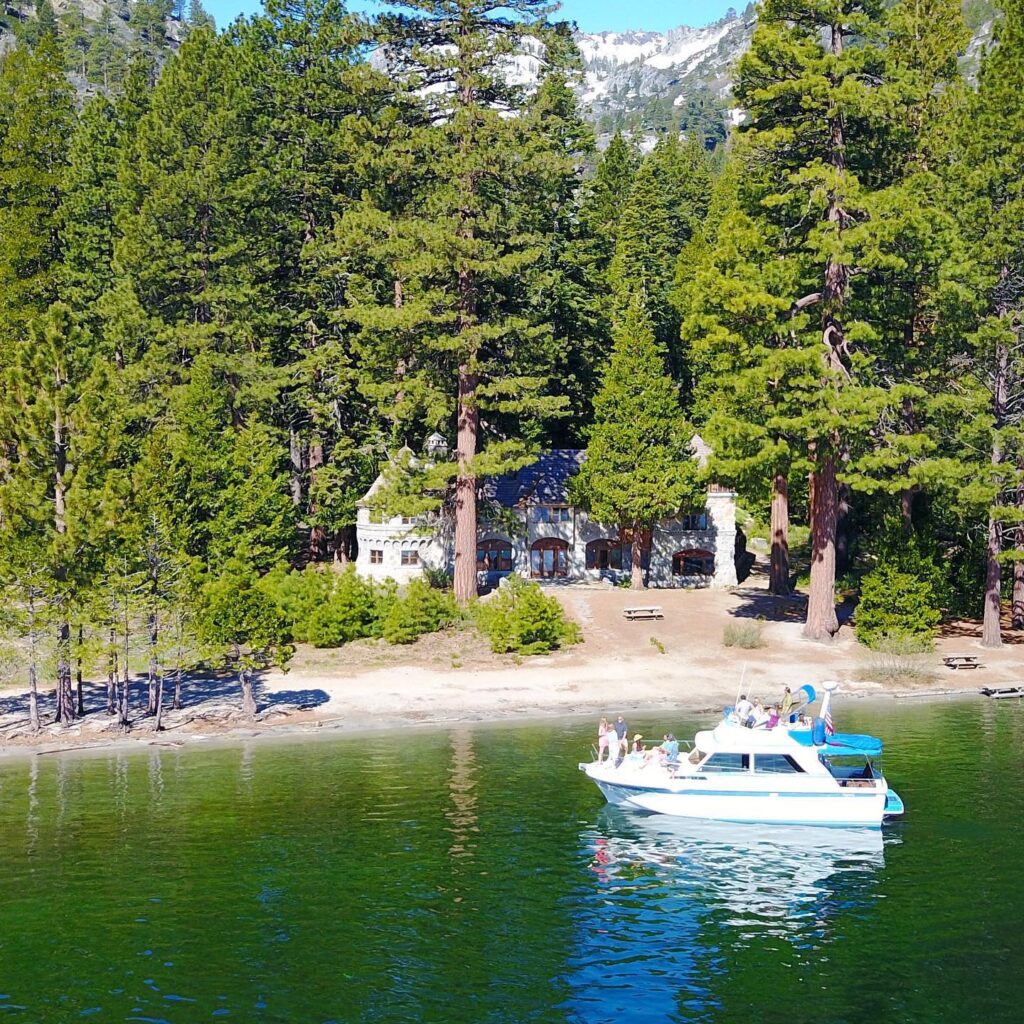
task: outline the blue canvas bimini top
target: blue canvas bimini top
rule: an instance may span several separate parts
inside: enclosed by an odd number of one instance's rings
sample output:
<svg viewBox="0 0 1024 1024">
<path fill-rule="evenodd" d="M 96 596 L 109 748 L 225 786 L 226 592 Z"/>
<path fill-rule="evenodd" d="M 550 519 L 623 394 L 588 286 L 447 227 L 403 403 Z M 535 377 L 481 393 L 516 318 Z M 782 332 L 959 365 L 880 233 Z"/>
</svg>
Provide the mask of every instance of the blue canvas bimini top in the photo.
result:
<svg viewBox="0 0 1024 1024">
<path fill-rule="evenodd" d="M 883 744 L 881 739 L 865 734 L 854 734 L 834 733 L 826 739 L 825 750 L 826 754 L 847 755 L 862 755 L 868 757 L 880 757 L 883 750 Z"/>
</svg>

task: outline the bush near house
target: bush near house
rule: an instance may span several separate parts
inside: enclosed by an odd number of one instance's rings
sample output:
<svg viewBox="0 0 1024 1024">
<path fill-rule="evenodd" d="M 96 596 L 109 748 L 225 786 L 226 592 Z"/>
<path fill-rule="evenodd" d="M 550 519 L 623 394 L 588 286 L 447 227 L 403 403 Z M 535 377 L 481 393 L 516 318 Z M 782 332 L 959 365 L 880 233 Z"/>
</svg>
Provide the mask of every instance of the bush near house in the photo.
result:
<svg viewBox="0 0 1024 1024">
<path fill-rule="evenodd" d="M 459 621 L 460 614 L 452 593 L 434 589 L 426 579 L 412 581 L 392 602 L 381 623 L 381 637 L 391 644 L 408 644 L 425 634 L 435 632 Z"/>
<path fill-rule="evenodd" d="M 762 626 L 759 621 L 750 622 L 728 623 L 723 630 L 722 646 L 746 649 L 758 649 L 766 646 L 762 631 Z"/>
<path fill-rule="evenodd" d="M 558 599 L 544 593 L 538 584 L 525 581 L 517 576 L 511 576 L 492 600 L 476 605 L 476 623 L 496 653 L 543 654 L 582 641 L 579 625 L 567 619 Z"/>
<path fill-rule="evenodd" d="M 861 597 L 855 613 L 855 626 L 858 639 L 868 647 L 883 650 L 895 643 L 922 651 L 931 650 L 935 628 L 942 618 L 938 599 L 931 581 L 904 571 L 889 562 L 878 566 L 864 577 L 861 584 Z"/>
<path fill-rule="evenodd" d="M 459 615 L 451 593 L 434 589 L 427 580 L 415 580 L 401 591 L 393 580 L 374 582 L 358 575 L 352 565 L 341 572 L 310 566 L 303 571 L 275 571 L 261 579 L 261 588 L 274 602 L 297 642 L 307 642 L 318 648 L 336 648 L 357 639 L 380 637 L 393 644 L 411 643 L 420 636 L 442 629 L 458 620 Z"/>
</svg>

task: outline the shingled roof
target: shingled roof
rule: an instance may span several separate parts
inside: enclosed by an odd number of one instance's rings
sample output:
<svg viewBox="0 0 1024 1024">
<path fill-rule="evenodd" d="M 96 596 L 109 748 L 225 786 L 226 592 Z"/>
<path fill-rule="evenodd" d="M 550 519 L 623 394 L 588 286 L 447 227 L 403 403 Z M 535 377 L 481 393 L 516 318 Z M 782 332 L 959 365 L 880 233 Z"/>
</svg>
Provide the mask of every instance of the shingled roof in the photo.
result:
<svg viewBox="0 0 1024 1024">
<path fill-rule="evenodd" d="M 579 469 L 585 457 L 585 451 L 574 449 L 556 449 L 541 454 L 535 462 L 514 473 L 489 480 L 485 486 L 486 495 L 504 507 L 515 507 L 521 504 L 539 505 L 550 504 L 557 505 L 568 504 L 568 482 Z"/>
</svg>

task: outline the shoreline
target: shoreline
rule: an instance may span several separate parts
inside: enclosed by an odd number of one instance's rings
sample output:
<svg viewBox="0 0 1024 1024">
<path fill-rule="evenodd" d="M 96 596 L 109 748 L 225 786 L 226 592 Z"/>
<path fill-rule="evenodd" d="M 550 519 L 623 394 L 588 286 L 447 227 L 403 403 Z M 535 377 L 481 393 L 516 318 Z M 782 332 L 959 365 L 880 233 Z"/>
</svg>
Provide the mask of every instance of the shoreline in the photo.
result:
<svg viewBox="0 0 1024 1024">
<path fill-rule="evenodd" d="M 485 729 L 527 727 L 545 722 L 578 722 L 597 718 L 607 711 L 607 702 L 579 702 L 575 706 L 536 708 L 531 711 L 514 710 L 482 712 L 469 708 L 441 711 L 436 716 L 412 717 L 406 715 L 320 716 L 243 724 L 229 721 L 209 731 L 163 731 L 156 733 L 147 727 L 133 732 L 77 737 L 65 734 L 67 739 L 81 742 L 54 742 L 59 736 L 41 734 L 36 738 L 25 737 L 23 742 L 0 744 L 0 764 L 50 755 L 88 755 L 138 753 L 153 749 L 188 750 L 235 747 L 254 742 L 275 742 L 290 743 L 340 739 L 412 731 L 443 731 L 455 728 Z M 851 688 L 840 691 L 843 698 L 861 702 L 885 704 L 911 700 L 925 704 L 981 698 L 976 688 L 942 688 L 890 691 Z M 653 715 L 675 714 L 690 717 L 718 714 L 724 705 L 694 696 L 688 700 L 665 699 L 622 703 L 621 711 L 629 718 L 643 718 Z"/>
</svg>

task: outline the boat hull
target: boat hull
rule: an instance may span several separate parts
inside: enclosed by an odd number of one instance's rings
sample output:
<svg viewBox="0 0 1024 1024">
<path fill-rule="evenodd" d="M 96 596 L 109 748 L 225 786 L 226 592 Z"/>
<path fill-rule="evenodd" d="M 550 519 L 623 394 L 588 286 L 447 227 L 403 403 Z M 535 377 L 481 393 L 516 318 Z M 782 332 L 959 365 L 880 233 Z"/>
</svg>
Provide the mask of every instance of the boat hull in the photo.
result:
<svg viewBox="0 0 1024 1024">
<path fill-rule="evenodd" d="M 614 771 L 581 764 L 581 769 L 596 783 L 608 802 L 627 809 L 684 818 L 746 823 L 837 826 L 842 827 L 880 827 L 886 812 L 887 789 L 883 784 L 877 788 L 789 789 L 769 783 L 758 788 L 758 780 L 689 780 L 682 778 L 663 785 L 640 784 L 635 778 L 617 777 Z"/>
</svg>

